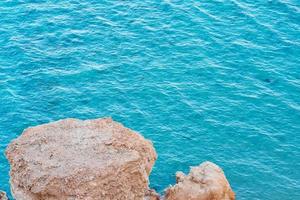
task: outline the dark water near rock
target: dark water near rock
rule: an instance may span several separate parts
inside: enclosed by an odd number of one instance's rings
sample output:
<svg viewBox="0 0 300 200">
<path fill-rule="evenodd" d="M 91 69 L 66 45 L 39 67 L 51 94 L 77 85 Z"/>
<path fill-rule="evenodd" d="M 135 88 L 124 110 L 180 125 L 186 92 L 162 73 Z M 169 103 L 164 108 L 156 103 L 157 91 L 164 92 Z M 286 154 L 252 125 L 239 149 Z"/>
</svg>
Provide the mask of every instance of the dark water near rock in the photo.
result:
<svg viewBox="0 0 300 200">
<path fill-rule="evenodd" d="M 138 131 L 153 141 L 159 155 L 151 177 L 151 186 L 159 191 L 176 181 L 174 175 L 177 170 L 189 171 L 189 166 L 198 164 L 206 160 L 213 161 L 223 168 L 237 195 L 237 199 L 290 200 L 300 199 L 300 15 L 300 0 L 238 1 L 183 1 L 175 0 L 155 1 L 130 1 L 26 0 L 1 0 L 0 6 L 0 188 L 9 191 L 8 176 L 9 166 L 3 154 L 7 144 L 27 127 L 69 117 L 74 117 L 83 119 L 109 116 L 129 127 Z"/>
</svg>

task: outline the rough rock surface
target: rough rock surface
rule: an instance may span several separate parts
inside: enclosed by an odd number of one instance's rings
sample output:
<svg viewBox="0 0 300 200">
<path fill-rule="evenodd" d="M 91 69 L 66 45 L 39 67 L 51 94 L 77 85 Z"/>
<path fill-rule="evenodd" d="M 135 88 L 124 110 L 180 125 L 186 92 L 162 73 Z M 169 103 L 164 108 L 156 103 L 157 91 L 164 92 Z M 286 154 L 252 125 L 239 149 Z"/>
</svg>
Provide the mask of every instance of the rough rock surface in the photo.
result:
<svg viewBox="0 0 300 200">
<path fill-rule="evenodd" d="M 196 167 L 192 167 L 190 172 L 187 176 L 181 172 L 176 173 L 177 184 L 167 189 L 165 195 L 165 200 L 235 200 L 235 195 L 230 186 L 221 168 L 214 164 L 210 162 L 205 162 L 200 165 Z"/>
<path fill-rule="evenodd" d="M 150 141 L 146 140 L 139 134 L 125 127 L 109 118 L 104 119 L 86 120 L 67 119 L 26 129 L 21 136 L 12 142 L 7 148 L 6 153 L 8 159 L 11 165 L 10 176 L 11 189 L 14 197 L 18 200 L 45 200 L 64 199 L 73 200 L 82 199 L 89 200 L 93 199 L 110 200 L 141 200 L 146 199 L 149 192 L 148 187 L 148 177 L 157 156 L 153 147 Z M 150 199 L 155 197 L 149 195 Z"/>
<path fill-rule="evenodd" d="M 146 193 L 145 198 L 144 196 L 144 200 L 159 200 L 160 198 L 159 194 L 158 193 L 157 194 L 155 190 L 151 189 L 149 189 Z"/>
<path fill-rule="evenodd" d="M 0 191 L 0 200 L 8 200 L 8 199 L 5 192 L 4 191 Z"/>
</svg>

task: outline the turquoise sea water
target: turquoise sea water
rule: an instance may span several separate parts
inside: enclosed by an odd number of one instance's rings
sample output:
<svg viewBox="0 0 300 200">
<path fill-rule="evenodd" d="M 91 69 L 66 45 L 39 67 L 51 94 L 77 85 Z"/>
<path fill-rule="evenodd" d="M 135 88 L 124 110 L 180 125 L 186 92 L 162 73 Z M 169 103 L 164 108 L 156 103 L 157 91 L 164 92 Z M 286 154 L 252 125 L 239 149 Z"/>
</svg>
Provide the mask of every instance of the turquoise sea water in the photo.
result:
<svg viewBox="0 0 300 200">
<path fill-rule="evenodd" d="M 0 8 L 0 189 L 9 191 L 8 177 L 9 166 L 3 153 L 8 143 L 19 135 L 24 128 L 64 118 L 73 117 L 84 119 L 111 116 L 128 127 L 138 131 L 153 141 L 159 156 L 151 175 L 151 186 L 161 193 L 166 186 L 175 182 L 175 172 L 179 170 L 189 172 L 189 166 L 197 165 L 206 160 L 213 161 L 223 168 L 237 196 L 240 200 L 295 200 L 300 199 L 300 6 L 300 0 L 215 1 L 150 0 L 140 1 L 132 0 L 114 1 L 92 0 L 82 1 L 74 0 L 1 0 Z"/>
</svg>

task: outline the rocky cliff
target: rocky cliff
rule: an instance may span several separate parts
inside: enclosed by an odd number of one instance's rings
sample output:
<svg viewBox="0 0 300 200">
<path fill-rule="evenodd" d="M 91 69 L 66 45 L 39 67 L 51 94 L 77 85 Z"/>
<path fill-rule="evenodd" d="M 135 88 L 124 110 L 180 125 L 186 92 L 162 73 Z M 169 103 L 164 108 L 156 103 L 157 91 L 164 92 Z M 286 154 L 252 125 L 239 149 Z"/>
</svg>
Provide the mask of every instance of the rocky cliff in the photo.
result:
<svg viewBox="0 0 300 200">
<path fill-rule="evenodd" d="M 88 120 L 67 119 L 26 129 L 21 136 L 12 142 L 6 150 L 6 155 L 11 165 L 10 176 L 11 191 L 16 200 L 52 200 L 56 199 L 67 200 L 97 200 L 156 200 L 160 199 L 159 195 L 148 187 L 149 182 L 148 178 L 157 156 L 151 142 L 145 139 L 139 134 L 108 118 Z M 221 169 L 212 163 L 206 163 L 192 169 L 188 177 L 178 172 L 176 185 L 167 189 L 165 197 L 166 200 L 234 200 L 234 195 Z"/>
</svg>

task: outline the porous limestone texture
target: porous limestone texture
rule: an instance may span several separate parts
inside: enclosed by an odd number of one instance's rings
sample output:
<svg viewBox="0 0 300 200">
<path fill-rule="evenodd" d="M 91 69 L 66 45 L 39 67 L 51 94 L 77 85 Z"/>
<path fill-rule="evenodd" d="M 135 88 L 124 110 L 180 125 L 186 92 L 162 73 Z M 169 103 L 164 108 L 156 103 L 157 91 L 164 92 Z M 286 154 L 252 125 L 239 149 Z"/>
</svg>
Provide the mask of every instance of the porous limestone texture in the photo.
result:
<svg viewBox="0 0 300 200">
<path fill-rule="evenodd" d="M 165 193 L 165 200 L 235 200 L 235 195 L 230 186 L 221 168 L 213 163 L 209 162 L 205 162 L 200 165 L 196 167 L 192 167 L 189 174 L 187 176 L 181 172 L 176 172 L 176 180 L 177 184 L 167 189 Z"/>
<path fill-rule="evenodd" d="M 8 200 L 8 199 L 5 192 L 4 191 L 0 191 L 0 200 Z"/>
<path fill-rule="evenodd" d="M 155 199 L 148 187 L 148 176 L 157 157 L 156 153 L 151 142 L 145 139 L 139 134 L 114 121 L 110 118 L 87 120 L 67 119 L 26 129 L 22 134 L 7 147 L 6 154 L 11 166 L 10 175 L 10 181 L 12 193 L 16 200 L 52 200 L 56 199 L 67 200 L 77 200 L 81 199 L 88 200 L 134 200 Z"/>
<path fill-rule="evenodd" d="M 159 200 L 160 198 L 159 194 L 158 193 L 157 194 L 155 190 L 151 189 L 149 189 L 146 193 L 145 198 L 144 196 L 144 200 Z"/>
</svg>

